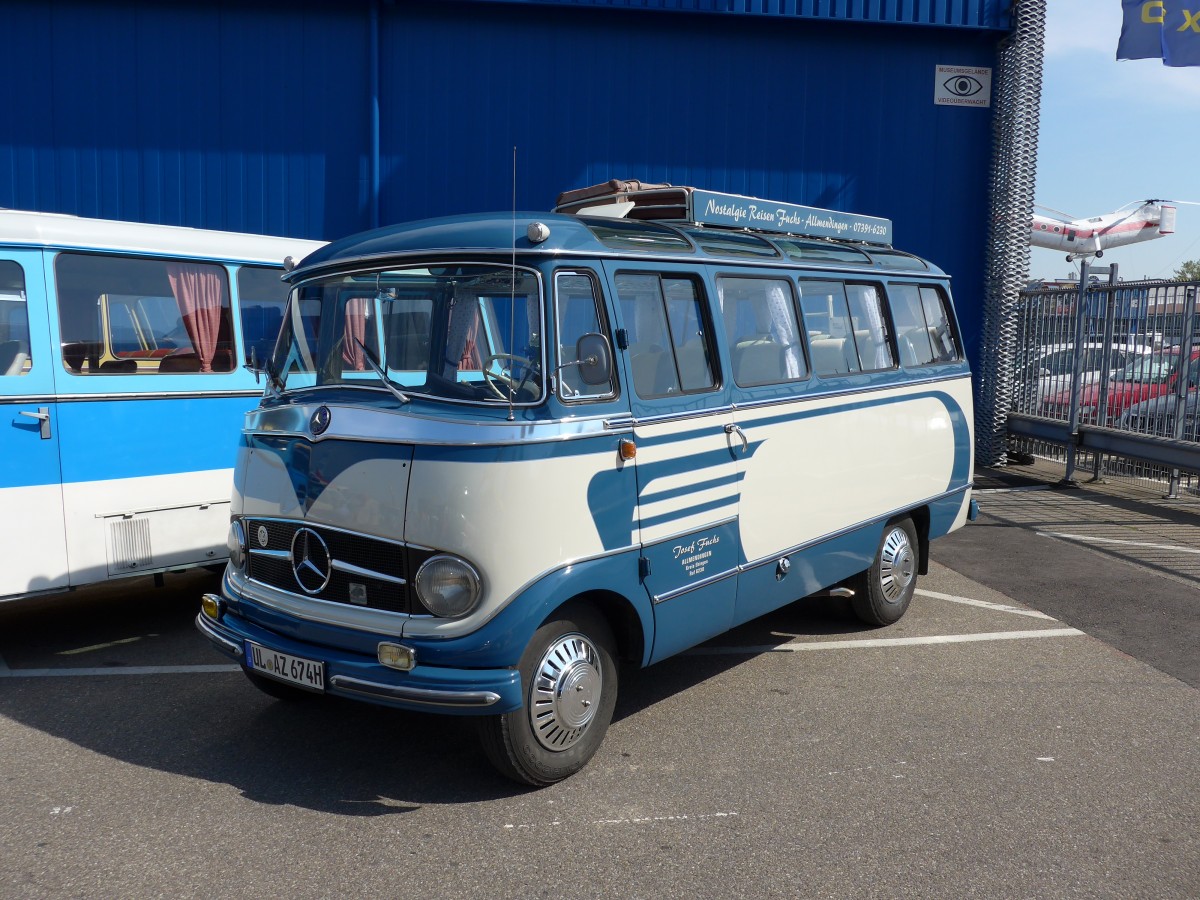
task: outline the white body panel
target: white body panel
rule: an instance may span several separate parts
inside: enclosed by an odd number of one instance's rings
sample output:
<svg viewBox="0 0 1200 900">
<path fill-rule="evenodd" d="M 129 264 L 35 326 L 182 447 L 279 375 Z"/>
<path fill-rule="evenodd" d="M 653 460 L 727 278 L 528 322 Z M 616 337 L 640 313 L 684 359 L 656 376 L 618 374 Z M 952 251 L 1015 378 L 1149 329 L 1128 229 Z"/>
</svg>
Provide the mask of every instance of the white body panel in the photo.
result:
<svg viewBox="0 0 1200 900">
<path fill-rule="evenodd" d="M 190 565 L 221 562 L 227 555 L 225 540 L 229 520 L 232 468 L 209 471 L 67 484 L 62 486 L 71 585 L 76 585 Z"/>
<path fill-rule="evenodd" d="M 279 264 L 290 254 L 297 261 L 323 246 L 323 242 L 268 236 L 149 224 L 26 211 L 0 210 L 0 244 L 22 246 L 95 250 L 111 250 L 195 258 L 217 261 L 255 262 Z"/>
<path fill-rule="evenodd" d="M 414 465 L 408 501 L 407 541 L 414 544 L 457 553 L 473 563 L 482 573 L 484 594 L 480 610 L 463 620 L 414 619 L 405 627 L 405 635 L 436 634 L 446 636 L 469 632 L 494 614 L 508 600 L 537 577 L 568 562 L 600 556 L 607 551 L 589 509 L 588 489 L 595 473 L 619 468 L 622 478 L 635 479 L 634 466 L 619 462 L 614 438 L 609 449 L 590 454 L 489 463 L 418 461 Z M 512 497 L 522 497 L 521 505 L 513 506 Z"/>
<path fill-rule="evenodd" d="M 61 484 L 5 488 L 0 491 L 0 547 L 4 548 L 3 560 L 0 564 L 0 597 L 5 597 L 64 587 L 68 584 L 68 563 L 63 529 Z"/>
<path fill-rule="evenodd" d="M 763 442 L 743 464 L 745 473 L 741 486 L 740 529 L 744 557 L 751 562 L 876 518 L 887 511 L 910 508 L 944 492 L 950 484 L 955 455 L 953 429 L 946 403 L 931 395 L 892 403 L 878 401 L 930 392 L 928 386 L 916 385 L 891 390 L 792 403 L 736 413 L 738 422 L 750 442 Z M 965 378 L 937 384 L 937 390 L 950 395 L 970 418 L 971 414 L 970 380 Z M 758 421 L 775 420 L 789 412 L 804 416 L 757 426 Z M 866 399 L 871 405 L 835 410 Z M 810 415 L 815 409 L 830 409 L 827 415 Z"/>
</svg>

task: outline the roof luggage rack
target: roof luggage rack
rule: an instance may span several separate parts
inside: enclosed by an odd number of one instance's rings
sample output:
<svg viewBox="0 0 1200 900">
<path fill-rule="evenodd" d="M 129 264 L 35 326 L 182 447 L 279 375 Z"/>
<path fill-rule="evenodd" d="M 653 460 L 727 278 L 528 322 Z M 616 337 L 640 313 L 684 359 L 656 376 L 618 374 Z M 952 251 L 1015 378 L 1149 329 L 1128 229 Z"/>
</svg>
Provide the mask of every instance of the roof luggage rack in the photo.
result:
<svg viewBox="0 0 1200 900">
<path fill-rule="evenodd" d="M 645 220 L 675 220 L 705 225 L 866 243 L 891 247 L 893 223 L 888 219 L 699 189 L 692 187 L 614 179 L 607 182 L 559 194 L 554 212 L 569 214 Z"/>
</svg>

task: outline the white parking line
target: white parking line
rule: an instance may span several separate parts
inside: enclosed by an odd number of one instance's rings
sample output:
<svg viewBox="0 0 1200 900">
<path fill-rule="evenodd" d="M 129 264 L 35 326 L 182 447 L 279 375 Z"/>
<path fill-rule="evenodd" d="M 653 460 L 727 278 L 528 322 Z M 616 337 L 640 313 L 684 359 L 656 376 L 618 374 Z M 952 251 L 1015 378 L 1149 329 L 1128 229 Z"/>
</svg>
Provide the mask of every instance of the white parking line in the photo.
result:
<svg viewBox="0 0 1200 900">
<path fill-rule="evenodd" d="M 920 637 L 807 642 L 790 643 L 781 645 L 760 645 L 701 647 L 687 651 L 687 655 L 754 655 L 776 652 L 794 652 L 931 645 L 1077 636 L 1084 635 L 1083 631 L 1073 628 L 1059 628 L 1021 631 L 950 635 L 936 635 Z"/>
<path fill-rule="evenodd" d="M 1127 546 L 1170 551 L 1192 554 L 1200 554 L 1200 549 L 1174 545 L 1170 545 L 1115 539 L 1092 536 L 1063 533 L 1038 531 L 1036 535 L 1086 542 Z"/>
<path fill-rule="evenodd" d="M 1038 485 L 1020 486 L 1001 488 L 973 488 L 972 495 L 987 494 L 1019 493 L 1050 490 L 1053 486 L 1048 484 L 1040 484 Z"/>
<path fill-rule="evenodd" d="M 20 669 L 0 668 L 0 677 L 15 678 L 124 676 L 172 674 L 199 674 L 237 672 L 241 667 L 237 665 L 223 664 L 210 665 L 168 666 L 127 666 L 92 668 Z"/>
<path fill-rule="evenodd" d="M 1053 617 L 1039 611 L 1021 608 L 1008 605 L 930 591 L 918 588 L 914 592 L 919 595 L 961 604 L 974 606 L 992 610 L 1046 620 L 1057 621 Z"/>
</svg>

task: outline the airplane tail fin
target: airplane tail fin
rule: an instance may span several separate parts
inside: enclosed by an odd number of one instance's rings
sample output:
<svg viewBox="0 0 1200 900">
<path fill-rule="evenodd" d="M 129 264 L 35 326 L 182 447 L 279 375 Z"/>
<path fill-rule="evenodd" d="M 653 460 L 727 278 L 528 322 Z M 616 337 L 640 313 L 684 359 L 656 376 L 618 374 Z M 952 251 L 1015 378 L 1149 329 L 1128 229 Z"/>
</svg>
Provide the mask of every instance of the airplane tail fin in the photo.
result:
<svg viewBox="0 0 1200 900">
<path fill-rule="evenodd" d="M 1158 232 L 1161 235 L 1166 235 L 1174 233 L 1175 229 L 1176 217 L 1177 210 L 1175 206 L 1161 205 L 1161 213 Z"/>
</svg>

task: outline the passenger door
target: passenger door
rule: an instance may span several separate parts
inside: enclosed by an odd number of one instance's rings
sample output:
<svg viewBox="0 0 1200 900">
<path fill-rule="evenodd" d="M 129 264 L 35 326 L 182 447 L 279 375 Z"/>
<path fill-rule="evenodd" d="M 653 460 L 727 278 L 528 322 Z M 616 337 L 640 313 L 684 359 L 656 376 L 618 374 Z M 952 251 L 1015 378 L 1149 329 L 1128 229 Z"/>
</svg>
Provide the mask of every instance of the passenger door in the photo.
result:
<svg viewBox="0 0 1200 900">
<path fill-rule="evenodd" d="M 619 318 L 618 353 L 623 362 L 636 443 L 637 521 L 642 549 L 641 580 L 655 608 L 655 639 L 650 661 L 658 661 L 730 628 L 733 618 L 739 556 L 738 515 L 738 475 L 733 446 L 741 447 L 734 434 L 726 387 L 722 382 L 709 303 L 702 281 L 681 266 L 634 267 L 611 263 L 606 265 Z"/>
<path fill-rule="evenodd" d="M 65 587 L 68 579 L 57 411 L 53 369 L 57 356 L 50 348 L 41 251 L 0 250 L 0 401 L 6 421 L 0 432 L 0 511 L 0 547 L 4 547 L 4 563 L 0 568 L 0 598 Z"/>
</svg>

